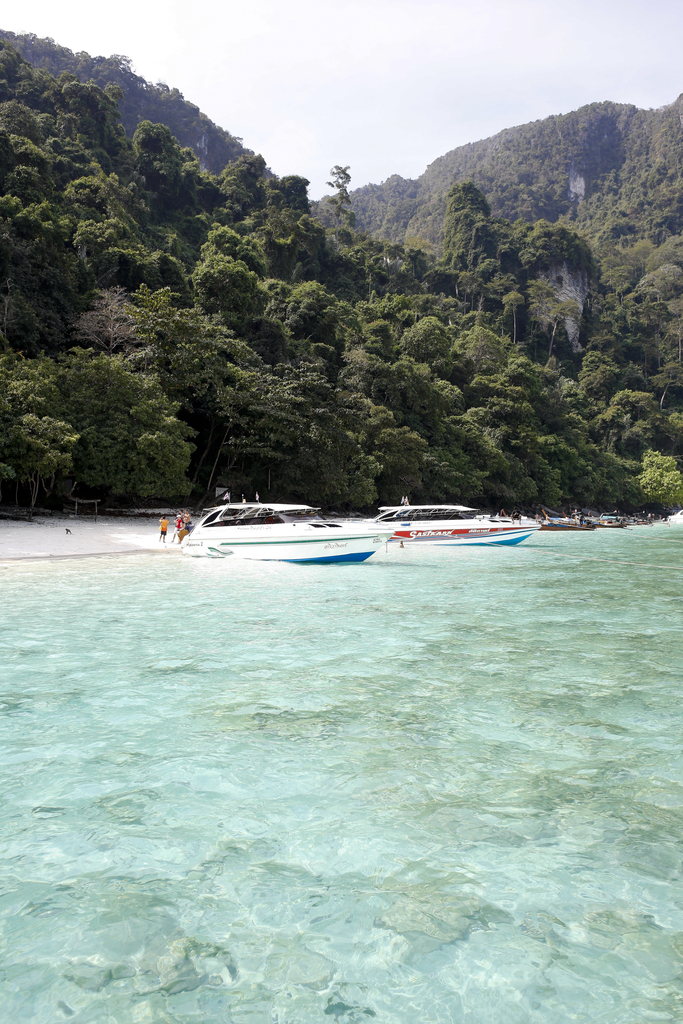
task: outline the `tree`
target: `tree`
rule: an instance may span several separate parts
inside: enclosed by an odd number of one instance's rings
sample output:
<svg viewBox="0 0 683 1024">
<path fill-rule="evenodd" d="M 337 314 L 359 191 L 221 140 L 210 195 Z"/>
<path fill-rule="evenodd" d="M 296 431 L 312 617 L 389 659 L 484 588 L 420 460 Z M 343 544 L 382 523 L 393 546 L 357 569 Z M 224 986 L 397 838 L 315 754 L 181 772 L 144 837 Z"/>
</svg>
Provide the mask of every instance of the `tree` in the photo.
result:
<svg viewBox="0 0 683 1024">
<path fill-rule="evenodd" d="M 597 351 L 589 351 L 584 357 L 581 369 L 578 376 L 582 387 L 593 400 L 607 404 L 612 396 L 618 389 L 618 383 L 621 377 L 620 369 L 614 359 Z"/>
<path fill-rule="evenodd" d="M 668 391 L 672 387 L 679 387 L 683 385 L 683 366 L 678 362 L 671 361 L 665 364 L 661 369 L 659 373 L 650 378 L 650 383 L 662 391 L 660 401 L 660 411 L 663 409 L 664 401 Z"/>
<path fill-rule="evenodd" d="M 135 328 L 135 320 L 131 312 L 131 305 L 126 292 L 122 287 L 114 287 L 101 292 L 93 304 L 93 308 L 80 316 L 77 321 L 77 336 L 85 342 L 95 346 L 110 356 L 120 349 L 127 353 L 140 343 Z"/>
<path fill-rule="evenodd" d="M 518 307 L 524 305 L 524 297 L 518 290 L 512 290 L 503 296 L 502 300 L 505 312 L 511 311 L 513 319 L 513 345 L 517 343 L 517 324 L 516 311 Z"/>
<path fill-rule="evenodd" d="M 105 489 L 113 494 L 158 495 L 183 495 L 190 489 L 186 474 L 193 446 L 187 441 L 194 431 L 175 416 L 179 407 L 164 394 L 157 375 L 135 373 L 119 354 L 111 357 L 75 348 L 57 363 L 55 382 L 60 394 L 64 417 L 77 430 L 77 441 L 73 447 L 73 468 L 76 478 L 88 487 Z"/>
<path fill-rule="evenodd" d="M 470 181 L 453 185 L 448 194 L 444 231 L 444 253 L 454 269 L 474 271 L 478 269 L 480 262 L 494 257 L 496 253 L 495 231 L 491 219 L 491 210 L 485 195 Z"/>
<path fill-rule="evenodd" d="M 259 288 L 258 275 L 250 270 L 243 260 L 230 257 L 211 250 L 204 257 L 201 263 L 197 265 L 192 278 L 198 303 L 206 314 L 219 314 L 226 326 L 237 328 L 241 326 L 246 318 L 256 315 L 262 310 L 265 298 Z"/>
<path fill-rule="evenodd" d="M 648 500 L 670 506 L 683 502 L 683 477 L 677 466 L 675 459 L 652 450 L 644 452 L 642 463 L 642 471 L 638 479 L 641 489 Z"/>
<path fill-rule="evenodd" d="M 79 437 L 70 423 L 47 416 L 39 417 L 31 412 L 20 417 L 15 426 L 17 436 L 18 446 L 22 449 L 17 476 L 28 483 L 30 494 L 30 519 L 42 484 L 47 494 L 52 491 L 58 473 L 64 474 L 71 469 L 72 464 L 73 450 Z M 51 478 L 49 487 L 45 481 Z"/>
<path fill-rule="evenodd" d="M 136 155 L 136 169 L 144 176 L 147 187 L 164 200 L 172 202 L 176 199 L 181 186 L 183 157 L 178 141 L 173 137 L 169 128 L 162 124 L 153 124 L 149 121 L 144 120 L 139 122 L 133 138 L 133 144 Z"/>
<path fill-rule="evenodd" d="M 581 316 L 581 311 L 577 303 L 573 300 L 559 301 L 553 286 L 543 279 L 539 279 L 532 282 L 529 288 L 530 302 L 529 310 L 532 317 L 550 337 L 548 359 L 552 356 L 556 332 L 559 325 L 569 319 L 574 319 L 578 322 Z"/>
<path fill-rule="evenodd" d="M 348 166 L 335 165 L 330 171 L 332 180 L 325 183 L 337 193 L 328 200 L 333 209 L 335 218 L 335 235 L 337 252 L 339 249 L 339 225 L 342 217 L 349 216 L 349 212 L 346 208 L 351 206 L 351 200 L 348 189 L 351 179 Z"/>
<path fill-rule="evenodd" d="M 379 462 L 381 470 L 377 485 L 381 499 L 391 503 L 398 501 L 401 494 L 419 489 L 422 483 L 422 470 L 428 446 L 426 440 L 405 426 L 400 428 L 392 427 L 383 429 L 376 438 L 373 449 L 373 455 Z"/>
<path fill-rule="evenodd" d="M 58 475 L 70 471 L 74 446 L 78 440 L 78 434 L 64 413 L 56 383 L 56 364 L 50 359 L 25 360 L 8 354 L 0 359 L 0 460 L 3 464 L 2 476 L 28 485 L 31 513 L 35 505 L 41 486 L 47 494 L 53 490 Z"/>
<path fill-rule="evenodd" d="M 683 299 L 678 299 L 670 300 L 667 305 L 671 314 L 672 318 L 669 324 L 668 336 L 675 339 L 677 347 L 678 360 L 679 364 L 683 362 Z"/>
<path fill-rule="evenodd" d="M 428 316 L 421 319 L 404 333 L 401 339 L 400 347 L 404 354 L 411 357 L 420 363 L 426 363 L 441 376 L 448 377 L 452 364 L 451 356 L 452 340 L 448 330 L 439 320 L 432 316 Z"/>
</svg>

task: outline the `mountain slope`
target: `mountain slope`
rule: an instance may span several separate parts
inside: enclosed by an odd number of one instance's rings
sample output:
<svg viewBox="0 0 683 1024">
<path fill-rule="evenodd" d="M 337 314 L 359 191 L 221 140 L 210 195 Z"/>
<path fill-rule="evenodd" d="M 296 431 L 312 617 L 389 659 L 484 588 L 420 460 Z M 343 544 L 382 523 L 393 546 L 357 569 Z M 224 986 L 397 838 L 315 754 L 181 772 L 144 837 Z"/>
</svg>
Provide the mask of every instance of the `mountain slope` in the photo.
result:
<svg viewBox="0 0 683 1024">
<path fill-rule="evenodd" d="M 214 123 L 195 105 L 186 100 L 181 92 L 162 83 L 154 85 L 133 72 L 130 58 L 118 55 L 92 57 L 86 52 L 76 53 L 48 38 L 42 39 L 33 34 L 18 34 L 0 30 L 0 38 L 10 42 L 29 63 L 57 77 L 65 71 L 74 75 L 82 82 L 94 81 L 103 90 L 108 86 L 119 86 L 124 94 L 119 102 L 122 124 L 128 137 L 132 137 L 139 122 L 143 120 L 165 124 L 182 145 L 191 148 L 199 160 L 202 169 L 218 175 L 227 164 L 243 155 L 254 153 L 242 146 L 242 141 Z"/>
<path fill-rule="evenodd" d="M 505 130 L 488 139 L 459 147 L 436 159 L 416 181 L 393 175 L 380 185 L 368 185 L 351 193 L 358 229 L 398 242 L 415 235 L 441 247 L 448 189 L 455 182 L 471 180 L 486 194 L 494 216 L 529 221 L 569 219 L 599 247 L 623 237 L 648 238 L 656 244 L 683 230 L 683 106 L 681 97 L 674 103 L 659 110 L 641 110 L 631 105 L 604 102 L 587 105 L 576 111 Z"/>
</svg>

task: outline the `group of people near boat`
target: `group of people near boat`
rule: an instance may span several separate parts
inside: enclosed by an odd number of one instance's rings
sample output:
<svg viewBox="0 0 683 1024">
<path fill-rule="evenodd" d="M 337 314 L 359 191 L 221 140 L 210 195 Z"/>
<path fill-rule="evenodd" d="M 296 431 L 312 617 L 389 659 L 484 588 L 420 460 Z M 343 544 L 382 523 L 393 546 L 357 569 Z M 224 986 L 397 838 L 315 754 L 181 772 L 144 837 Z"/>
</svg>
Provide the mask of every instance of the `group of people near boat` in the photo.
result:
<svg viewBox="0 0 683 1024">
<path fill-rule="evenodd" d="M 177 538 L 179 545 L 192 529 L 191 514 L 187 509 L 176 513 L 174 522 L 175 530 L 171 542 L 172 544 Z M 172 517 L 168 514 L 160 518 L 159 523 L 159 542 L 167 543 L 166 542 L 169 523 Z"/>
</svg>

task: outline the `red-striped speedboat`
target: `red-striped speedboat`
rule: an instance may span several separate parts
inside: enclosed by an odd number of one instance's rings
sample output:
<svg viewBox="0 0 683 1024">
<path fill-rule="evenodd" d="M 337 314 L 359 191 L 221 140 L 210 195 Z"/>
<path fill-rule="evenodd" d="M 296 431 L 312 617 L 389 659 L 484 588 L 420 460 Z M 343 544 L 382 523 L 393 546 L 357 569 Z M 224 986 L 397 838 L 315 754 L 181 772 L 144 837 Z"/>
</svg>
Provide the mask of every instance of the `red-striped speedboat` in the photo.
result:
<svg viewBox="0 0 683 1024">
<path fill-rule="evenodd" d="M 401 505 L 380 507 L 379 514 L 374 521 L 379 525 L 395 524 L 395 531 L 390 538 L 391 542 L 413 543 L 414 542 L 447 545 L 517 544 L 529 537 L 540 528 L 541 523 L 527 517 L 513 518 L 509 516 L 481 514 L 476 509 L 458 505 Z"/>
</svg>

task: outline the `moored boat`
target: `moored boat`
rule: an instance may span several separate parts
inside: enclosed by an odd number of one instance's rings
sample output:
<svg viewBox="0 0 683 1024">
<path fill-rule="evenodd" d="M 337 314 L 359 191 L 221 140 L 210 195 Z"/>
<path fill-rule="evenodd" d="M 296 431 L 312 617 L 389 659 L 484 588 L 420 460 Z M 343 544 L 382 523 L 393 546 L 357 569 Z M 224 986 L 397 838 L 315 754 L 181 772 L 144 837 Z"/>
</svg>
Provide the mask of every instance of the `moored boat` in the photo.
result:
<svg viewBox="0 0 683 1024">
<path fill-rule="evenodd" d="M 629 525 L 624 518 L 614 514 L 607 515 L 603 514 L 595 523 L 595 527 L 603 529 L 625 529 Z"/>
<path fill-rule="evenodd" d="M 544 532 L 550 531 L 565 532 L 592 532 L 597 528 L 595 523 L 587 522 L 582 523 L 567 519 L 546 519 L 541 523 L 540 530 Z"/>
<path fill-rule="evenodd" d="M 393 525 L 394 531 L 390 542 L 450 545 L 518 544 L 540 528 L 540 523 L 531 518 L 479 514 L 477 509 L 456 505 L 401 505 L 380 507 L 379 514 L 374 521 L 380 527 Z"/>
<path fill-rule="evenodd" d="M 668 517 L 667 522 L 668 526 L 679 526 L 683 527 L 683 509 Z"/>
<path fill-rule="evenodd" d="M 543 509 L 544 518 L 541 527 L 541 531 L 572 532 L 588 532 L 596 529 L 596 522 L 590 519 L 585 519 L 583 515 L 576 514 L 571 516 L 563 516 L 556 513 L 551 514 L 548 510 Z"/>
<path fill-rule="evenodd" d="M 232 556 L 245 559 L 299 562 L 361 562 L 370 557 L 391 535 L 393 529 L 376 524 L 373 520 L 347 521 L 324 519 L 319 515 L 320 509 L 305 505 L 281 504 L 230 503 L 209 509 L 181 546 L 183 553 L 190 556 L 219 558 Z"/>
</svg>

